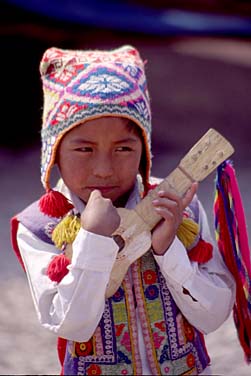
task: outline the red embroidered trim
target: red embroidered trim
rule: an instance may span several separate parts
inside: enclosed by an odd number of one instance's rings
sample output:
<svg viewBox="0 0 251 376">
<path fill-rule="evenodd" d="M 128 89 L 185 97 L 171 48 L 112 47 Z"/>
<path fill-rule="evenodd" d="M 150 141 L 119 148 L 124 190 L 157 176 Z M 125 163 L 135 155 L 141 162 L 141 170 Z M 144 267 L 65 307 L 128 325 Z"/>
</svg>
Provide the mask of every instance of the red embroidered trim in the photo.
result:
<svg viewBox="0 0 251 376">
<path fill-rule="evenodd" d="M 65 356 L 67 343 L 67 340 L 63 338 L 59 337 L 58 336 L 57 345 L 58 355 L 61 366 L 62 367 L 60 376 L 64 375 L 63 374 L 63 368 Z"/>
<path fill-rule="evenodd" d="M 23 261 L 21 257 L 20 252 L 17 241 L 17 234 L 19 222 L 16 216 L 11 219 L 11 239 L 13 250 L 14 250 L 17 257 L 21 265 L 25 272 L 25 267 Z"/>
</svg>

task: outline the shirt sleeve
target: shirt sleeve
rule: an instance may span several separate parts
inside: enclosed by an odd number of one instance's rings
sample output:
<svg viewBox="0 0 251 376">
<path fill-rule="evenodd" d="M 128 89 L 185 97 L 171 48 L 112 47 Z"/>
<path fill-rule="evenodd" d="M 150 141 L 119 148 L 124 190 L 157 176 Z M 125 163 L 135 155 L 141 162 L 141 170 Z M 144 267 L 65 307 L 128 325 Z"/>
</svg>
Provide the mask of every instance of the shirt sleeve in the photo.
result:
<svg viewBox="0 0 251 376">
<path fill-rule="evenodd" d="M 48 265 L 52 259 L 58 252 L 55 247 L 40 240 L 25 227 L 21 224 L 19 224 L 17 239 L 20 251 L 25 267 L 34 303 L 39 320 L 44 327 L 56 333 L 61 337 L 80 342 L 88 340 L 93 334 L 102 316 L 105 303 L 105 293 L 112 267 L 116 258 L 118 247 L 112 238 L 101 236 L 88 232 L 81 228 L 75 240 L 72 245 L 73 249 L 72 263 L 68 266 L 69 272 L 59 283 L 51 281 L 46 273 Z"/>
<path fill-rule="evenodd" d="M 154 255 L 171 293 L 178 307 L 191 324 L 202 332 L 206 334 L 215 330 L 227 319 L 233 307 L 235 296 L 235 283 L 233 278 L 224 263 L 220 254 L 211 237 L 206 214 L 200 202 L 199 205 L 201 235 L 204 240 L 210 242 L 213 246 L 213 257 L 207 263 L 201 264 L 189 260 L 186 249 L 177 237 L 175 239 L 171 246 L 163 256 Z"/>
</svg>

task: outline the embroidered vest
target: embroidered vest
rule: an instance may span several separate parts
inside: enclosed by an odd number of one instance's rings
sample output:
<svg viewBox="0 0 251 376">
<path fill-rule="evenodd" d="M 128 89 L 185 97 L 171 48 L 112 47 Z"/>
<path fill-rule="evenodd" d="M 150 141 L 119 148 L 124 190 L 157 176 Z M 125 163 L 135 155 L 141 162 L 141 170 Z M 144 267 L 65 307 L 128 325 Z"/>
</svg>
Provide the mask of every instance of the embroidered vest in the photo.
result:
<svg viewBox="0 0 251 376">
<path fill-rule="evenodd" d="M 163 375 L 200 374 L 210 361 L 206 348 L 203 335 L 188 322 L 182 314 L 171 295 L 164 278 L 150 250 L 131 266 L 131 280 L 128 271 L 121 286 L 113 296 L 106 300 L 104 312 L 99 324 L 92 338 L 87 342 L 80 343 L 68 340 L 63 358 L 63 374 L 68 375 L 142 375 L 142 368 L 138 344 L 137 323 L 135 306 L 137 306 L 140 323 L 142 329 L 149 366 L 153 375 Z M 53 229 L 59 220 L 42 215 L 36 203 L 34 203 L 17 216 L 16 220 L 20 222 L 45 242 L 52 243 L 50 237 Z M 187 210 L 191 212 L 194 220 L 197 216 L 196 206 Z M 18 226 L 13 226 L 13 240 Z"/>
</svg>

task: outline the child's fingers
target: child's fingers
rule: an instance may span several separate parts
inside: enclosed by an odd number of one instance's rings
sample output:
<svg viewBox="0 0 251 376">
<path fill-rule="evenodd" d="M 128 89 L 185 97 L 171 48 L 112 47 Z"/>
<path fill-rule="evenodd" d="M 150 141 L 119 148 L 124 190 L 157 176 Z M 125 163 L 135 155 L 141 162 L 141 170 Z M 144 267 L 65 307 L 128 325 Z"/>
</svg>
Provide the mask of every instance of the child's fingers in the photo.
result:
<svg viewBox="0 0 251 376">
<path fill-rule="evenodd" d="M 159 207 L 163 207 L 168 209 L 171 213 L 179 212 L 182 213 L 185 208 L 189 205 L 198 189 L 198 183 L 196 183 L 198 182 L 192 183 L 191 187 L 190 187 L 182 198 L 174 191 L 173 190 L 163 191 L 159 191 L 158 193 L 158 197 L 156 198 L 152 201 L 153 205 L 155 208 Z"/>
<path fill-rule="evenodd" d="M 164 206 L 158 206 L 156 207 L 155 208 L 156 212 L 164 219 L 168 221 L 173 220 L 175 217 L 175 213 L 171 210 L 168 208 Z"/>
<path fill-rule="evenodd" d="M 181 200 L 177 195 L 173 196 L 172 194 L 173 199 L 168 198 L 163 196 L 156 199 L 153 201 L 153 205 L 157 213 L 164 219 L 169 222 L 178 222 L 181 218 L 183 210 L 181 206 Z"/>
<path fill-rule="evenodd" d="M 162 191 L 162 190 L 158 192 L 158 197 L 161 198 L 167 198 L 171 200 L 176 201 L 176 202 L 180 200 L 180 195 L 178 195 L 178 193 L 173 189 L 171 188 L 166 191 Z"/>
<path fill-rule="evenodd" d="M 97 189 L 96 189 L 92 191 L 90 195 L 91 198 L 98 198 L 102 197 L 102 196 L 101 192 Z"/>
<path fill-rule="evenodd" d="M 155 207 L 166 207 L 172 210 L 173 208 L 174 210 L 180 206 L 179 204 L 179 200 L 178 198 L 174 199 L 172 199 L 165 197 L 161 197 L 156 199 L 152 202 Z"/>
<path fill-rule="evenodd" d="M 198 189 L 198 183 L 196 182 L 195 181 L 187 191 L 182 199 L 182 206 L 184 210 L 191 202 Z"/>
</svg>

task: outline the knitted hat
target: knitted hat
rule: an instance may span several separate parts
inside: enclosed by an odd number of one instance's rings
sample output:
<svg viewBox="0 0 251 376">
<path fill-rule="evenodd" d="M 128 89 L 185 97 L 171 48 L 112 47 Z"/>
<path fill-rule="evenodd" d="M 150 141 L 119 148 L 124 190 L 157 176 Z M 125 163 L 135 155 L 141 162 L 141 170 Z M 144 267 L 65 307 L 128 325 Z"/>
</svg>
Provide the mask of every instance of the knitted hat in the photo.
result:
<svg viewBox="0 0 251 376">
<path fill-rule="evenodd" d="M 64 50 L 56 48 L 50 48 L 44 53 L 40 65 L 40 70 L 43 86 L 44 100 L 42 134 L 41 181 L 47 193 L 40 200 L 40 208 L 45 214 L 56 217 L 60 217 L 67 213 L 72 206 L 63 195 L 52 190 L 49 183 L 51 170 L 55 162 L 57 148 L 63 136 L 71 129 L 85 121 L 105 116 L 119 116 L 130 119 L 141 128 L 145 164 L 141 170 L 144 186 L 148 184 L 151 162 L 151 145 L 150 141 L 151 131 L 151 115 L 149 99 L 143 62 L 137 50 L 131 46 L 123 46 L 119 48 L 109 51 L 95 50 L 91 51 L 71 50 Z"/>
</svg>

